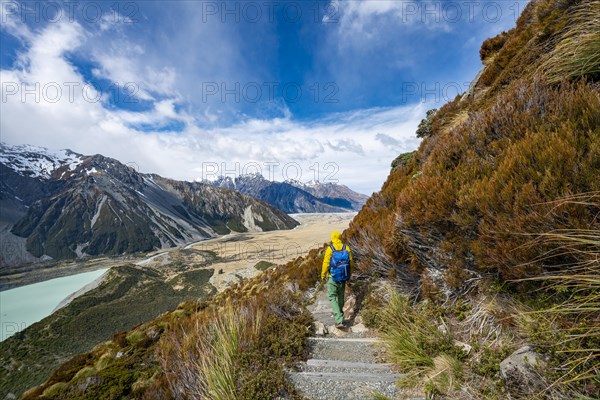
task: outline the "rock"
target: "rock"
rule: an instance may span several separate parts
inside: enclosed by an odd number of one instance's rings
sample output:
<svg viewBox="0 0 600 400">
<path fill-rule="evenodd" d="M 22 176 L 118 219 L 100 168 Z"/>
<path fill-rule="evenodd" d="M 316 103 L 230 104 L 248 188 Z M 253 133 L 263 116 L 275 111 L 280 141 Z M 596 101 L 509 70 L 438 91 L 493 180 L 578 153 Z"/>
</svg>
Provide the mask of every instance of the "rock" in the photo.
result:
<svg viewBox="0 0 600 400">
<path fill-rule="evenodd" d="M 353 333 L 366 333 L 370 330 L 363 324 L 361 323 L 357 324 L 356 324 L 351 328 Z"/>
<path fill-rule="evenodd" d="M 328 333 L 328 329 L 323 323 L 319 321 L 315 321 L 313 325 L 314 325 L 315 330 L 315 334 L 318 336 L 323 336 L 327 334 Z"/>
<path fill-rule="evenodd" d="M 347 333 L 344 331 L 338 328 L 334 325 L 332 325 L 327 328 L 329 333 L 330 334 L 335 336 L 340 337 L 346 336 Z"/>
<path fill-rule="evenodd" d="M 355 324 L 363 324 L 364 322 L 363 317 L 360 315 L 358 315 L 354 320 Z"/>
<path fill-rule="evenodd" d="M 354 311 L 354 308 L 356 303 L 356 299 L 354 295 L 351 295 L 346 298 L 343 309 L 344 318 L 346 319 L 350 319 Z"/>
<path fill-rule="evenodd" d="M 500 374 L 509 388 L 524 394 L 532 394 L 544 388 L 545 384 L 540 377 L 539 373 L 534 369 L 541 367 L 545 364 L 540 354 L 534 351 L 531 346 L 524 346 L 513 353 L 500 363 Z"/>
<path fill-rule="evenodd" d="M 463 342 L 456 340 L 454 340 L 453 344 L 454 346 L 459 348 L 464 351 L 468 356 L 472 350 L 472 346 Z"/>
</svg>

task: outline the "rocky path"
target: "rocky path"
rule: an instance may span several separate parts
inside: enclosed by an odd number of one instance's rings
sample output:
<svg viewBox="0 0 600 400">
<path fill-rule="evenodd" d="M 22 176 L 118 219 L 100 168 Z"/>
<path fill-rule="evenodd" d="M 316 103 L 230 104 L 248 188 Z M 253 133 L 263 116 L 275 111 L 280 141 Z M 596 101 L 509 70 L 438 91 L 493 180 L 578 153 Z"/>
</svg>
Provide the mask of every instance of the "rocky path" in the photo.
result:
<svg viewBox="0 0 600 400">
<path fill-rule="evenodd" d="M 394 372 L 389 364 L 382 363 L 380 355 L 381 351 L 381 344 L 379 339 L 371 336 L 369 330 L 362 324 L 355 324 L 344 330 L 336 329 L 327 297 L 326 290 L 322 290 L 317 296 L 315 303 L 309 308 L 315 319 L 316 335 L 309 339 L 311 348 L 310 359 L 298 366 L 298 370 L 290 373 L 290 378 L 302 394 L 313 400 L 359 400 L 374 399 L 376 393 L 392 398 L 396 397 L 396 381 L 401 375 Z"/>
</svg>

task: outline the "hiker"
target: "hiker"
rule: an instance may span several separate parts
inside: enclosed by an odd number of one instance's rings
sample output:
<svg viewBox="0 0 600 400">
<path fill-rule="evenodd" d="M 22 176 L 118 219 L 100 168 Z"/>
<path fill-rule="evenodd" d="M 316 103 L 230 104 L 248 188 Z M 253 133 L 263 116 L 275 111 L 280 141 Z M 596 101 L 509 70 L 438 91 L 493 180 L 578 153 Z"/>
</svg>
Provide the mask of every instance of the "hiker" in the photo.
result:
<svg viewBox="0 0 600 400">
<path fill-rule="evenodd" d="M 354 264 L 351 252 L 350 247 L 342 242 L 340 232 L 335 231 L 331 233 L 331 243 L 326 250 L 322 266 L 321 279 L 324 280 L 327 278 L 328 298 L 331 304 L 332 310 L 335 318 L 336 328 L 344 328 L 344 318 L 343 314 L 344 294 L 346 282 L 350 279 Z"/>
</svg>

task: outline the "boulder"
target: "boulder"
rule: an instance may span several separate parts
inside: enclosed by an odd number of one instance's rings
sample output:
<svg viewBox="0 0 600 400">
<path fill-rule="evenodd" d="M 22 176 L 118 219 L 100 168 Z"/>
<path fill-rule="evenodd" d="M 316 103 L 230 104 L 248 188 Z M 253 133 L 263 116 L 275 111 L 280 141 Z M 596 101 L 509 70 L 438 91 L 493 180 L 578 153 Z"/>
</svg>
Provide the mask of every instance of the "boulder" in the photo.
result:
<svg viewBox="0 0 600 400">
<path fill-rule="evenodd" d="M 532 394 L 544 388 L 545 384 L 536 369 L 543 366 L 545 364 L 541 355 L 533 350 L 531 346 L 524 346 L 513 353 L 500 363 L 500 375 L 505 381 L 509 390 L 524 394 Z"/>
<path fill-rule="evenodd" d="M 338 328 L 334 325 L 332 325 L 327 328 L 329 333 L 329 334 L 333 335 L 337 337 L 343 337 L 347 335 L 347 332 Z"/>
<path fill-rule="evenodd" d="M 454 340 L 453 344 L 454 346 L 459 348 L 464 351 L 468 356 L 472 350 L 472 346 L 466 343 L 456 340 Z"/>
<path fill-rule="evenodd" d="M 345 300 L 343 309 L 344 319 L 350 319 L 354 311 L 354 308 L 356 303 L 356 299 L 354 295 L 349 295 L 351 296 L 347 296 Z"/>
<path fill-rule="evenodd" d="M 323 323 L 319 321 L 315 321 L 314 323 L 315 333 L 317 336 L 324 336 L 328 333 L 328 329 Z"/>
<path fill-rule="evenodd" d="M 367 333 L 369 330 L 364 324 L 360 323 L 361 324 L 357 324 L 351 327 L 352 332 L 355 333 Z"/>
</svg>

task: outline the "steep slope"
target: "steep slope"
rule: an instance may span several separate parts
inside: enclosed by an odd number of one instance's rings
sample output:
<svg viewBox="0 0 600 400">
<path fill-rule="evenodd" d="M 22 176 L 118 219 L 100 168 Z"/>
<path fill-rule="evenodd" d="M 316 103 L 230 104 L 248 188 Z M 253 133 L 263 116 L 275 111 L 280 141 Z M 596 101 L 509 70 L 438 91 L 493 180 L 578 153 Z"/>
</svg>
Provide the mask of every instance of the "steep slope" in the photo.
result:
<svg viewBox="0 0 600 400">
<path fill-rule="evenodd" d="M 42 261 L 27 251 L 26 239 L 15 235 L 11 231 L 12 226 L 26 215 L 29 207 L 37 200 L 49 196 L 59 190 L 65 182 L 48 179 L 53 171 L 62 165 L 77 166 L 80 156 L 67 150 L 58 152 L 40 151 L 42 149 L 31 146 L 8 146 L 0 143 L 0 266 L 12 266 L 27 262 Z"/>
<path fill-rule="evenodd" d="M 67 151 L 54 152 L 30 146 L 3 146 L 0 160 L 4 178 L 2 185 L 3 219 L 14 225 L 11 231 L 14 235 L 27 238 L 27 251 L 35 257 L 70 258 L 88 255 L 117 254 L 149 251 L 234 231 L 241 232 L 291 228 L 297 225 L 293 219 L 273 207 L 242 194 L 197 183 L 180 182 L 140 173 L 116 160 L 99 155 L 83 156 Z"/>
<path fill-rule="evenodd" d="M 392 344 L 400 344 L 394 357 L 400 368 L 410 369 L 410 384 L 423 384 L 431 396 L 461 398 L 522 398 L 521 387 L 511 387 L 500 377 L 500 361 L 527 340 L 537 343 L 537 351 L 544 351 L 551 379 L 560 380 L 567 376 L 579 395 L 556 393 L 545 380 L 544 391 L 535 398 L 598 398 L 598 252 L 600 173 L 600 109 L 598 31 L 599 1 L 536 0 L 528 4 L 513 30 L 485 42 L 481 52 L 485 67 L 478 80 L 464 97 L 458 97 L 433 115 L 418 152 L 399 159 L 380 192 L 371 197 L 345 233 L 357 263 L 353 288 L 371 309 L 380 310 L 389 297 L 379 291 L 386 281 L 392 289 L 413 295 L 410 300 L 395 294 L 395 306 L 387 308 L 392 323 L 382 325 Z M 190 364 L 180 363 L 177 371 L 169 367 L 182 353 L 156 352 L 137 360 L 133 356 L 110 364 L 115 371 L 145 370 L 153 364 L 152 378 L 133 377 L 124 385 L 101 371 L 79 373 L 96 364 L 105 349 L 100 349 L 74 360 L 25 398 L 35 398 L 45 391 L 49 398 L 61 399 L 82 393 L 79 388 L 89 377 L 133 398 L 150 398 L 152 392 L 168 397 L 180 376 L 184 382 L 189 372 L 200 386 L 209 380 Z M 272 309 L 299 299 L 318 279 L 322 250 L 314 250 L 304 259 L 276 268 L 192 311 L 185 327 L 198 323 L 191 340 L 200 340 L 210 321 L 200 319 L 208 309 L 219 310 L 224 303 L 253 299 L 264 306 L 264 295 L 285 286 L 287 293 L 267 300 Z M 563 299 L 575 299 L 591 291 L 595 302 L 583 304 L 593 312 L 570 317 L 568 309 L 547 319 L 517 303 L 520 298 L 530 307 L 537 301 L 551 307 Z M 592 274 L 582 275 L 579 286 L 555 284 L 540 285 L 530 281 L 515 282 L 512 278 L 535 277 L 566 269 L 587 257 Z M 533 240 L 554 231 L 557 235 L 566 232 L 591 232 L 597 240 L 573 252 L 560 241 L 553 245 Z M 283 392 L 286 385 L 258 374 L 251 380 L 248 375 L 233 376 L 233 385 L 255 388 L 255 397 L 274 386 Z M 190 343 L 189 332 L 173 328 L 158 339 L 157 348 L 171 348 Z M 154 326 L 175 319 L 174 313 L 138 329 L 149 339 Z M 240 345 L 232 354 L 246 361 L 254 355 L 253 347 Z M 454 335 L 462 334 L 473 346 L 463 351 L 453 344 Z M 110 345 L 134 354 L 139 348 L 114 342 Z M 290 326 L 299 312 L 282 312 L 279 307 L 277 315 L 288 318 Z M 408 347 L 407 365 L 401 364 L 403 345 Z M 564 362 L 564 353 L 582 356 Z M 416 306 L 413 299 L 428 298 Z"/>
<path fill-rule="evenodd" d="M 287 213 L 339 212 L 345 212 L 360 209 L 368 197 L 364 195 L 354 192 L 345 186 L 331 183 L 323 184 L 318 183 L 306 184 L 295 181 L 277 182 L 266 179 L 258 173 L 239 176 L 233 179 L 229 177 L 222 177 L 210 183 L 215 186 L 235 190 L 262 200 Z"/>
<path fill-rule="evenodd" d="M 410 266 L 410 270 L 445 290 L 455 289 L 466 290 L 465 280 L 498 273 L 507 279 L 531 276 L 570 260 L 564 259 L 541 259 L 548 249 L 543 246 L 527 246 L 532 234 L 562 229 L 598 229 L 597 208 L 583 204 L 558 204 L 557 200 L 577 194 L 600 191 L 600 98 L 597 72 L 585 73 L 589 59 L 596 63 L 592 70 L 598 71 L 598 24 L 590 28 L 587 21 L 597 19 L 600 2 L 558 1 L 542 0 L 532 2 L 526 7 L 513 30 L 485 42 L 482 52 L 485 67 L 470 91 L 444 106 L 431 118 L 430 129 L 417 152 L 411 155 L 392 171 L 380 194 L 370 199 L 348 234 L 364 255 L 377 253 L 388 269 L 395 266 Z M 561 46 L 569 46 L 576 51 L 584 51 L 586 39 L 596 44 L 587 54 L 581 54 L 581 75 L 570 74 L 554 84 L 553 72 L 544 70 L 548 64 L 553 71 L 562 64 Z M 578 41 L 571 40 L 571 32 L 587 28 L 592 30 Z M 382 243 L 387 251 L 380 252 Z M 409 270 L 401 267 L 403 275 Z"/>
</svg>

